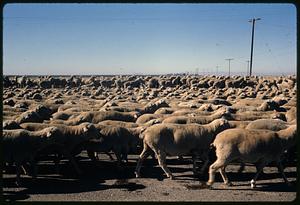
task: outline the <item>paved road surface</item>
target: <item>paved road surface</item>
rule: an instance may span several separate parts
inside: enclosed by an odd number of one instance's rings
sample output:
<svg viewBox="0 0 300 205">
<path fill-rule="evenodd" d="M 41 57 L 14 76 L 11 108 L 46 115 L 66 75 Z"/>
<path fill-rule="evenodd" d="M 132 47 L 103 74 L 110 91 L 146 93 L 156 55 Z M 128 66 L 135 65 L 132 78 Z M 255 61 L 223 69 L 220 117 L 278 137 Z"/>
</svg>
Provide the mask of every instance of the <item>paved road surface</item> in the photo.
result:
<svg viewBox="0 0 300 205">
<path fill-rule="evenodd" d="M 143 178 L 136 179 L 133 173 L 136 163 L 137 156 L 130 156 L 130 161 L 127 169 L 117 169 L 114 163 L 110 161 L 104 156 L 100 158 L 104 158 L 95 165 L 83 156 L 80 162 L 80 166 L 84 169 L 84 174 L 79 177 L 75 175 L 71 166 L 63 160 L 59 174 L 52 174 L 56 172 L 50 160 L 39 164 L 39 177 L 34 181 L 29 177 L 23 176 L 22 187 L 15 186 L 13 173 L 7 173 L 3 175 L 3 195 L 5 200 L 14 201 L 14 200 L 27 201 L 293 201 L 296 197 L 296 167 L 287 167 L 285 171 L 289 180 L 293 183 L 293 186 L 289 187 L 283 183 L 283 180 L 275 167 L 268 167 L 264 169 L 265 174 L 261 176 L 256 189 L 252 190 L 249 183 L 255 172 L 254 166 L 247 166 L 244 172 L 240 174 L 237 173 L 239 165 L 229 165 L 226 169 L 229 178 L 233 183 L 233 187 L 224 187 L 219 174 L 216 175 L 216 182 L 213 189 L 202 189 L 201 183 L 207 181 L 208 176 L 194 177 L 191 170 L 192 166 L 191 161 L 188 157 L 181 162 L 174 158 L 167 159 L 168 166 L 175 176 L 175 180 L 166 179 L 160 167 L 150 159 L 145 164 L 142 168 L 141 173 Z"/>
</svg>

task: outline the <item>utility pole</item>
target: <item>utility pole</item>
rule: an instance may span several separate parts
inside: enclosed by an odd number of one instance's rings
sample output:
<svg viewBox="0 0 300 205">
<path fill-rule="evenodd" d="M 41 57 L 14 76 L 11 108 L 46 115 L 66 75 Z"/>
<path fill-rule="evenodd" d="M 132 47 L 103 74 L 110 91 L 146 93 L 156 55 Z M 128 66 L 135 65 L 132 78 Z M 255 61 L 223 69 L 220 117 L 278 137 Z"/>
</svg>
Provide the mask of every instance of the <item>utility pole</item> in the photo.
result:
<svg viewBox="0 0 300 205">
<path fill-rule="evenodd" d="M 199 68 L 196 68 L 196 75 L 199 75 Z"/>
<path fill-rule="evenodd" d="M 250 77 L 252 74 L 252 67 L 253 53 L 253 49 L 254 35 L 255 21 L 260 20 L 262 19 L 260 18 L 254 18 L 249 20 L 250 24 L 252 21 L 252 34 L 251 47 L 250 62 Z"/>
<path fill-rule="evenodd" d="M 247 60 L 246 63 L 247 61 L 247 75 L 249 75 L 249 62 L 251 61 Z"/>
<path fill-rule="evenodd" d="M 224 60 L 228 60 L 229 64 L 229 77 L 230 75 L 230 61 L 235 59 L 231 58 L 228 58 L 230 59 L 226 59 Z"/>
<path fill-rule="evenodd" d="M 216 75 L 218 75 L 218 68 L 219 66 L 217 64 L 216 69 Z"/>
</svg>

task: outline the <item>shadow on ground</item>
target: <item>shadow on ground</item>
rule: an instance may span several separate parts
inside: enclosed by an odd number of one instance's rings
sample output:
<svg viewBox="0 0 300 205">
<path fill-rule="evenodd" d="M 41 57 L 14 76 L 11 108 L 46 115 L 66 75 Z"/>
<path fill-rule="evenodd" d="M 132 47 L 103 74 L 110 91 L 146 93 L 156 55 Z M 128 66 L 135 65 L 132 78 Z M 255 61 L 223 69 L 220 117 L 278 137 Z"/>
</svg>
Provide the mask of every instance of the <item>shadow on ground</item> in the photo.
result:
<svg viewBox="0 0 300 205">
<path fill-rule="evenodd" d="M 86 159 L 82 158 L 79 164 L 83 171 L 84 171 L 82 175 L 78 176 L 70 164 L 63 160 L 60 166 L 60 173 L 55 175 L 55 168 L 52 162 L 44 163 L 39 163 L 38 177 L 35 181 L 30 177 L 22 177 L 22 185 L 18 188 L 15 183 L 15 175 L 11 175 L 3 178 L 3 198 L 10 201 L 23 200 L 28 199 L 30 195 L 41 194 L 55 194 L 78 193 L 103 190 L 112 189 L 124 189 L 128 191 L 134 191 L 146 188 L 143 184 L 132 182 L 129 180 L 135 178 L 134 172 L 136 164 L 136 160 L 130 160 L 128 164 L 122 168 L 118 167 L 114 161 L 105 161 L 101 160 L 96 163 Z M 176 176 L 176 180 L 180 181 L 189 180 L 195 180 L 205 182 L 208 178 L 207 170 L 204 175 L 198 176 L 194 176 L 191 171 L 192 167 L 190 160 L 180 161 L 176 159 L 168 159 L 167 163 L 172 173 Z M 156 160 L 147 159 L 143 165 L 141 172 L 142 178 L 155 178 L 160 181 L 161 181 L 167 178 L 161 168 L 157 164 Z M 283 183 L 275 183 L 263 183 L 255 190 L 275 192 L 292 192 L 296 191 L 296 185 L 289 187 Z M 244 182 L 245 186 L 249 186 L 249 182 L 253 177 L 255 173 L 251 172 L 238 173 L 234 172 L 228 172 L 227 175 L 232 182 Z M 281 178 L 280 173 L 268 173 L 260 176 L 259 180 L 265 179 L 266 180 L 270 179 Z M 292 177 L 296 178 L 296 171 L 292 172 L 286 172 L 287 177 Z M 109 185 L 105 184 L 105 180 L 115 180 L 115 183 Z M 216 177 L 216 182 L 223 182 L 220 176 L 217 172 Z M 233 188 L 227 187 L 228 190 L 239 190 L 233 187 Z M 10 189 L 20 190 L 21 187 L 21 191 L 11 191 Z M 183 164 L 187 166 L 182 167 Z"/>
</svg>

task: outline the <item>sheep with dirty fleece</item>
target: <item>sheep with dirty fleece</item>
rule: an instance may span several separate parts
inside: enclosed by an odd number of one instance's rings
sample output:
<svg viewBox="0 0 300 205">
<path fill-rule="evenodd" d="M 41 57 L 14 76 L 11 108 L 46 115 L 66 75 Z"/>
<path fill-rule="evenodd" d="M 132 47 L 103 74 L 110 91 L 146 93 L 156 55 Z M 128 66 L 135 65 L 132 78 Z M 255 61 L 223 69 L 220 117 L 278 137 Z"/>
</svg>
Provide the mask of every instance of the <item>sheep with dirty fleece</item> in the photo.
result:
<svg viewBox="0 0 300 205">
<path fill-rule="evenodd" d="M 216 149 L 217 160 L 209 167 L 209 179 L 207 184 L 210 188 L 215 180 L 215 173 L 219 170 L 225 185 L 231 185 L 231 183 L 226 175 L 225 168 L 229 164 L 234 160 L 239 160 L 243 162 L 258 163 L 257 169 L 257 173 L 251 181 L 251 188 L 255 188 L 257 178 L 265 166 L 272 161 L 276 161 L 285 182 L 285 183 L 290 184 L 289 183 L 283 171 L 280 158 L 284 151 L 288 149 L 296 143 L 296 125 L 291 125 L 286 129 L 275 132 L 274 131 L 253 129 L 229 129 L 217 135 L 213 143 L 212 144 Z"/>
<path fill-rule="evenodd" d="M 59 124 L 54 124 L 34 123 L 24 123 L 19 126 L 25 129 L 34 131 L 39 130 L 46 128 L 50 126 L 54 126 L 58 129 L 58 133 L 52 137 L 55 139 L 55 146 L 45 152 L 50 153 L 56 153 L 64 155 L 71 162 L 74 167 L 76 172 L 80 175 L 81 171 L 74 159 L 74 155 L 79 154 L 83 149 L 82 145 L 89 140 L 95 138 L 99 137 L 99 132 L 93 124 L 89 123 L 81 123 L 80 125 L 70 126 Z"/>
<path fill-rule="evenodd" d="M 215 120 L 223 117 L 225 118 L 229 113 L 225 109 L 218 111 L 212 115 L 206 116 L 195 116 L 195 115 L 188 117 L 190 116 L 173 116 L 167 117 L 161 122 L 164 123 L 168 123 L 185 124 L 195 123 L 200 124 L 207 124 Z"/>
<path fill-rule="evenodd" d="M 246 127 L 246 129 L 265 129 L 274 131 L 278 131 L 284 129 L 286 129 L 290 124 L 282 120 L 278 119 L 259 119 L 254 121 L 253 121 L 249 123 Z"/>
<path fill-rule="evenodd" d="M 77 125 L 83 122 L 88 122 L 96 124 L 102 121 L 107 120 L 116 120 L 128 122 L 135 122 L 139 115 L 139 113 L 134 111 L 135 112 L 127 112 L 109 111 L 91 111 L 87 112 L 83 112 L 81 113 L 77 116 L 69 120 L 67 120 L 63 123 L 69 125 Z"/>
<path fill-rule="evenodd" d="M 122 160 L 128 161 L 127 156 L 129 152 L 136 152 L 137 148 L 140 143 L 141 139 L 139 138 L 140 134 L 146 129 L 144 127 L 128 128 L 117 126 L 101 125 L 97 124 L 99 125 L 95 125 L 99 131 L 100 135 L 98 138 L 89 140 L 90 141 L 85 142 L 83 147 L 87 150 L 89 157 L 95 160 L 95 152 L 103 152 L 108 153 L 111 151 L 113 151 L 117 158 L 118 165 L 121 165 Z"/>
<path fill-rule="evenodd" d="M 140 177 L 140 171 L 143 160 L 149 156 L 151 150 L 154 152 L 158 160 L 160 166 L 169 178 L 173 179 L 174 177 L 166 165 L 166 155 L 176 156 L 180 156 L 188 154 L 199 155 L 201 154 L 201 157 L 205 162 L 201 170 L 203 173 L 209 161 L 208 155 L 210 144 L 214 139 L 217 134 L 229 127 L 228 121 L 224 119 L 217 119 L 210 123 L 205 125 L 191 124 L 184 125 L 176 124 L 160 124 L 154 125 L 146 129 L 143 134 L 143 150 L 139 158 L 135 171 L 136 177 Z M 195 168 L 195 162 L 194 164 L 194 170 Z"/>
<path fill-rule="evenodd" d="M 34 163 L 36 154 L 41 150 L 55 143 L 55 138 L 54 136 L 58 134 L 58 129 L 54 127 L 49 127 L 42 130 L 33 132 L 22 129 L 8 130 L 3 130 L 3 136 L 2 140 L 3 150 L 3 161 L 10 163 L 15 163 L 16 167 L 16 183 L 20 186 L 20 177 L 21 173 L 22 165 L 27 162 L 31 162 L 33 167 L 35 168 L 33 175 L 35 178 L 36 174 L 36 168 Z"/>
</svg>

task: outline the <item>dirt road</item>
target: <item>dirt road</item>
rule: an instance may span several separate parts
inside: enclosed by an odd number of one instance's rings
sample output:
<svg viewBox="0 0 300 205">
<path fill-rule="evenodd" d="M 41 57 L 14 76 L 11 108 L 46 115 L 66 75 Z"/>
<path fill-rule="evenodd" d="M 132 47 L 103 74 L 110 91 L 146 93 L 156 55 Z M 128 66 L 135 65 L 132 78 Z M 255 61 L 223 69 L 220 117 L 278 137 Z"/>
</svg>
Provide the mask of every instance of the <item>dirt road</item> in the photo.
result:
<svg viewBox="0 0 300 205">
<path fill-rule="evenodd" d="M 22 186 L 16 187 L 13 173 L 8 173 L 3 175 L 3 196 L 6 201 L 12 201 L 16 200 L 27 201 L 275 201 L 293 201 L 296 197 L 296 167 L 292 166 L 285 169 L 286 175 L 293 185 L 290 187 L 283 183 L 283 180 L 275 167 L 266 167 L 264 170 L 265 174 L 260 177 L 256 189 L 252 190 L 249 183 L 255 172 L 255 167 L 249 165 L 245 167 L 245 171 L 239 175 L 237 172 L 239 165 L 231 165 L 226 168 L 229 178 L 233 183 L 233 187 L 224 187 L 221 177 L 217 173 L 216 182 L 212 189 L 203 189 L 201 186 L 208 178 L 207 174 L 201 177 L 195 177 L 192 172 L 192 164 L 190 158 L 184 158 L 183 162 L 175 158 L 169 158 L 167 161 L 168 166 L 175 176 L 175 180 L 167 179 L 156 162 L 150 159 L 146 161 L 141 171 L 142 178 L 135 178 L 134 173 L 137 156 L 132 155 L 129 159 L 129 164 L 127 168 L 122 169 L 118 169 L 114 162 L 109 161 L 104 155 L 96 165 L 83 156 L 79 164 L 83 168 L 84 172 L 83 176 L 77 177 L 74 173 L 72 167 L 63 160 L 60 169 L 60 174 L 55 174 L 55 169 L 51 161 L 46 161 L 39 164 L 39 173 L 38 178 L 34 181 L 29 177 L 23 176 Z"/>
</svg>

